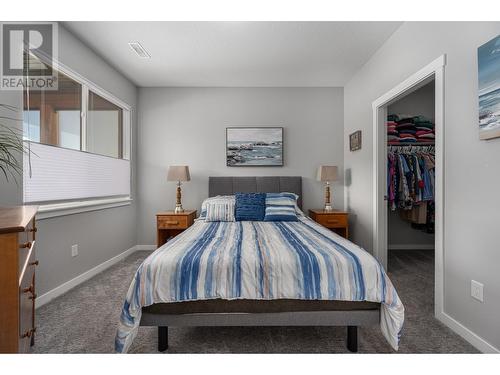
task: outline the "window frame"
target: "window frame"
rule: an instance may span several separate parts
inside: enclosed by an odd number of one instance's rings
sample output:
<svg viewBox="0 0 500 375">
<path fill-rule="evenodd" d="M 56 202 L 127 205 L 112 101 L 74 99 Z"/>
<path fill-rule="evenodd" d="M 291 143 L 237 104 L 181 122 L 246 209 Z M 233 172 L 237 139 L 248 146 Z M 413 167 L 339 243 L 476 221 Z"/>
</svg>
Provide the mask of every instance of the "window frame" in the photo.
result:
<svg viewBox="0 0 500 375">
<path fill-rule="evenodd" d="M 114 159 L 128 160 L 130 171 L 129 190 L 129 194 L 124 196 L 104 197 L 100 198 L 92 197 L 82 200 L 71 200 L 59 202 L 40 202 L 37 219 L 42 219 L 104 209 L 129 205 L 133 202 L 132 195 L 132 170 L 131 149 L 133 140 L 132 137 L 132 110 L 131 106 L 117 97 L 69 67 L 58 61 L 53 65 L 56 71 L 61 73 L 81 85 L 81 128 L 80 132 L 81 140 L 81 149 L 76 151 L 89 153 L 86 146 L 86 136 L 89 90 L 122 109 L 122 127 L 120 144 L 122 148 L 120 154 L 122 156 Z M 43 144 L 44 143 L 25 140 L 23 142 L 31 142 Z M 45 56 L 36 56 L 41 59 L 45 61 Z M 104 157 L 111 157 L 109 156 L 92 153 Z M 47 145 L 49 146 L 60 147 L 53 145 Z"/>
<path fill-rule="evenodd" d="M 112 94 L 97 85 L 76 72 L 60 63 L 58 63 L 58 71 L 72 79 L 82 86 L 81 114 L 82 118 L 81 125 L 81 152 L 87 152 L 87 128 L 88 106 L 89 92 L 91 91 L 104 99 L 121 108 L 123 112 L 122 127 L 122 136 L 121 143 L 122 147 L 121 154 L 123 156 L 116 159 L 130 160 L 131 138 L 131 106 L 119 99 Z M 104 156 L 111 157 L 106 155 L 100 155 Z"/>
</svg>

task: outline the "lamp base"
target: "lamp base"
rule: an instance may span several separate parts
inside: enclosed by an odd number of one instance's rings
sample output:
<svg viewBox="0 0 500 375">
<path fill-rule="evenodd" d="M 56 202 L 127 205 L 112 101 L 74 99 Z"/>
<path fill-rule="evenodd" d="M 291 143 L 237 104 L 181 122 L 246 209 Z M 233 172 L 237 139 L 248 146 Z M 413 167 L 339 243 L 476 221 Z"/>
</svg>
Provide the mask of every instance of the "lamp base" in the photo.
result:
<svg viewBox="0 0 500 375">
<path fill-rule="evenodd" d="M 325 188 L 325 200 L 324 211 L 329 212 L 333 211 L 333 208 L 331 204 L 330 191 L 330 185 L 329 181 L 326 181 Z"/>
<path fill-rule="evenodd" d="M 184 212 L 181 201 L 181 181 L 178 181 L 177 185 L 176 198 L 176 206 L 174 212 L 176 214 Z"/>
</svg>

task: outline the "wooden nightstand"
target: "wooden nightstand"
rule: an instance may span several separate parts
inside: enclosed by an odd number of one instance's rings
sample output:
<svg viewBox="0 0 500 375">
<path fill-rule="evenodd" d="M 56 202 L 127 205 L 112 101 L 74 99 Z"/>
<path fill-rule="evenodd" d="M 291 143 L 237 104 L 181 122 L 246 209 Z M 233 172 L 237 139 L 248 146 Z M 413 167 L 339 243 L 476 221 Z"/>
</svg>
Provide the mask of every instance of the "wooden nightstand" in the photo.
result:
<svg viewBox="0 0 500 375">
<path fill-rule="evenodd" d="M 309 209 L 309 215 L 313 220 L 337 233 L 348 240 L 348 212 L 337 210 L 329 211 L 325 211 L 322 209 Z"/>
<path fill-rule="evenodd" d="M 157 219 L 157 247 L 159 247 L 166 243 L 169 238 L 174 237 L 182 232 L 193 224 L 196 217 L 196 210 L 186 210 L 181 213 L 175 213 L 172 211 L 161 212 L 156 215 Z"/>
</svg>

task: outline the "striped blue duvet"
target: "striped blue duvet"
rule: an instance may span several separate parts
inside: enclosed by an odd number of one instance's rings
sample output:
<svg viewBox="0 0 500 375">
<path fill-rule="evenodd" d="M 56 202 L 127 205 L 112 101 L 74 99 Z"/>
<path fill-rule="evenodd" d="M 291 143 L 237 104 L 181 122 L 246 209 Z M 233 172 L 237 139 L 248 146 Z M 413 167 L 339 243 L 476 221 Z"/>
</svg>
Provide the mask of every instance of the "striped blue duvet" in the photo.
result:
<svg viewBox="0 0 500 375">
<path fill-rule="evenodd" d="M 209 299 L 284 299 L 369 301 L 382 303 L 380 325 L 383 334 L 392 347 L 397 350 L 404 317 L 404 308 L 391 282 L 379 262 L 363 249 L 307 218 L 301 216 L 298 222 L 207 222 L 199 220 L 190 228 L 154 252 L 141 264 L 132 281 L 123 306 L 115 342 L 116 352 L 127 352 L 137 332 L 141 316 L 141 308 L 156 303 L 162 303 Z"/>
</svg>

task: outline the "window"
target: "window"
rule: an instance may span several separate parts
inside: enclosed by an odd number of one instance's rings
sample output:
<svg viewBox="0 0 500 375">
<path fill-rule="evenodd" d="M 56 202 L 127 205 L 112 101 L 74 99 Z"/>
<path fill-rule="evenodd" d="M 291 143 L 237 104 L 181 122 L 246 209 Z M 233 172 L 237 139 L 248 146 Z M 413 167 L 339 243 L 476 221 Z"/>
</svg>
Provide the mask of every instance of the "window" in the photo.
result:
<svg viewBox="0 0 500 375">
<path fill-rule="evenodd" d="M 122 133 L 123 109 L 103 98 L 89 90 L 86 134 L 87 150 L 94 153 L 118 158 L 122 157 Z"/>
<path fill-rule="evenodd" d="M 59 63 L 58 90 L 36 91 L 26 89 L 24 93 L 23 120 L 24 140 L 29 143 L 32 151 L 30 166 L 26 157 L 23 180 L 25 203 L 57 204 L 68 201 L 87 200 L 98 198 L 110 198 L 129 197 L 130 193 L 130 107 L 63 65 Z"/>
<path fill-rule="evenodd" d="M 70 148 L 71 149 L 80 150 L 81 146 L 81 112 L 78 110 L 57 110 L 58 120 L 58 136 L 60 147 Z"/>
<path fill-rule="evenodd" d="M 23 139 L 26 140 L 36 142 L 40 142 L 40 110 L 23 110 Z"/>
<path fill-rule="evenodd" d="M 32 122 L 31 115 L 29 116 L 30 132 L 25 137 L 32 141 L 55 146 L 80 150 L 81 146 L 80 136 L 81 132 L 82 85 L 62 73 L 58 73 L 58 90 L 36 91 L 30 90 L 26 90 L 24 96 L 24 111 L 28 113 L 34 112 L 38 113 L 38 119 Z M 31 137 L 32 126 L 37 128 L 36 138 Z M 67 115 L 70 113 L 74 115 Z"/>
</svg>

